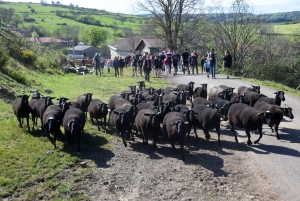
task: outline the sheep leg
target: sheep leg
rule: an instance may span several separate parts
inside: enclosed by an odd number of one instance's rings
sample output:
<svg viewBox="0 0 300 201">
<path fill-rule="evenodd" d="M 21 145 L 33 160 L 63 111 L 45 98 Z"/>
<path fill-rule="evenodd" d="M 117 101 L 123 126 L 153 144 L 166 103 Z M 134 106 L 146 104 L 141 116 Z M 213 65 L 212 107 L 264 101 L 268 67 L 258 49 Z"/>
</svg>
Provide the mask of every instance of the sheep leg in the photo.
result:
<svg viewBox="0 0 300 201">
<path fill-rule="evenodd" d="M 172 148 L 172 153 L 175 154 L 176 153 L 176 149 L 174 143 L 174 139 L 170 139 L 170 141 Z"/>
<path fill-rule="evenodd" d="M 245 129 L 247 130 L 245 131 L 247 135 L 248 139 L 247 144 L 248 146 L 252 145 L 252 143 L 249 129 Z M 255 142 L 256 142 L 256 141 L 255 140 Z"/>
<path fill-rule="evenodd" d="M 96 118 L 97 125 L 98 129 L 98 131 L 100 131 L 100 127 L 98 119 Z"/>
<path fill-rule="evenodd" d="M 181 150 L 182 160 L 185 161 L 184 152 L 184 142 L 182 139 L 180 144 L 181 146 Z"/>
<path fill-rule="evenodd" d="M 77 138 L 77 143 L 78 147 L 77 151 L 80 152 L 81 151 L 80 148 L 80 141 L 81 135 L 82 134 L 78 133 Z"/>
<path fill-rule="evenodd" d="M 234 129 L 234 124 L 230 122 L 231 129 L 235 137 L 236 144 L 237 142 L 238 144 L 238 139 Z"/>
<path fill-rule="evenodd" d="M 196 127 L 197 126 L 193 125 L 194 127 L 194 132 L 196 136 L 197 141 L 199 138 L 197 134 Z"/>
<path fill-rule="evenodd" d="M 216 129 L 218 136 L 218 144 L 221 145 L 220 136 L 220 126 L 217 126 Z"/>
<path fill-rule="evenodd" d="M 279 134 L 278 131 L 278 126 L 280 125 L 275 125 L 276 138 L 279 140 L 280 139 L 281 139 Z"/>
<path fill-rule="evenodd" d="M 203 131 L 205 135 L 206 140 L 210 139 L 210 135 L 208 131 L 208 130 L 203 128 Z"/>
<path fill-rule="evenodd" d="M 142 134 L 146 137 L 145 138 L 146 143 L 148 146 L 148 135 L 146 131 L 145 133 Z"/>
<path fill-rule="evenodd" d="M 123 132 L 120 132 L 120 136 L 121 135 L 124 146 L 127 147 L 127 144 L 125 140 L 124 141 L 124 137 Z"/>
<path fill-rule="evenodd" d="M 153 147 L 155 152 L 157 148 L 156 144 L 157 140 L 157 134 L 156 133 L 152 133 L 153 143 Z"/>
<path fill-rule="evenodd" d="M 254 144 L 260 143 L 259 142 L 262 137 L 262 128 L 259 128 L 258 130 L 260 135 L 258 139 L 255 141 L 254 140 Z"/>
<path fill-rule="evenodd" d="M 92 126 L 94 122 L 93 121 L 93 116 L 90 115 L 90 123 Z"/>
<path fill-rule="evenodd" d="M 135 140 L 132 132 L 132 125 L 130 125 L 129 129 L 128 127 L 129 140 L 131 136 L 132 141 L 134 141 Z"/>
<path fill-rule="evenodd" d="M 188 130 L 188 136 L 187 136 L 189 140 L 190 141 L 191 141 L 190 134 L 191 129 L 192 125 L 189 125 Z"/>
<path fill-rule="evenodd" d="M 104 132 L 107 133 L 106 120 L 106 115 L 104 118 Z"/>
<path fill-rule="evenodd" d="M 19 123 L 19 127 L 22 128 L 23 128 L 22 124 L 21 119 L 20 117 L 17 117 Z"/>
<path fill-rule="evenodd" d="M 26 118 L 27 125 L 28 131 L 29 132 L 30 132 L 29 119 L 29 114 Z"/>
<path fill-rule="evenodd" d="M 103 126 L 103 123 L 101 118 L 100 121 L 100 126 Z"/>
</svg>

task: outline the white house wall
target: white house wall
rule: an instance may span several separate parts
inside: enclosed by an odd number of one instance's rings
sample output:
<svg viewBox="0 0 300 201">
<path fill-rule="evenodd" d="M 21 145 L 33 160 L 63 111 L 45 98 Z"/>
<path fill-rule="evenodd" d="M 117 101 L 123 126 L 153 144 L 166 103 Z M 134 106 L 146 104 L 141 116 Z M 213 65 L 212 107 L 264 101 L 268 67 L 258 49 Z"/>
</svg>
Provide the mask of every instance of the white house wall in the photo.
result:
<svg viewBox="0 0 300 201">
<path fill-rule="evenodd" d="M 129 54 L 134 54 L 131 52 L 123 51 L 113 50 L 111 47 L 110 49 L 111 57 L 112 59 L 116 56 L 124 57 L 128 55 Z"/>
</svg>

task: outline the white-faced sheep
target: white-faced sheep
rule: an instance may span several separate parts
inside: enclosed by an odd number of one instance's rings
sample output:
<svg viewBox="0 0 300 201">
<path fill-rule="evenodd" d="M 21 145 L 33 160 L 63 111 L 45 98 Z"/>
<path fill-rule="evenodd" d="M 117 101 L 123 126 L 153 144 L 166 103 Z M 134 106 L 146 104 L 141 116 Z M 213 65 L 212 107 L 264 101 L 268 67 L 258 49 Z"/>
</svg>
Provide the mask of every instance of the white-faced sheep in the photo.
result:
<svg viewBox="0 0 300 201">
<path fill-rule="evenodd" d="M 249 139 L 251 138 L 250 134 L 250 130 L 254 130 L 254 131 L 258 130 L 260 135 L 258 139 L 253 143 L 259 143 L 259 142 L 262 137 L 262 127 L 264 122 L 265 122 L 269 125 L 273 124 L 272 123 L 272 113 L 267 111 L 263 112 L 259 112 L 255 109 L 251 107 L 248 105 L 241 103 L 236 103 L 231 106 L 228 112 L 228 120 L 231 127 L 231 129 L 235 137 L 235 140 L 238 144 L 238 140 L 235 131 L 234 126 L 237 126 L 241 128 L 245 128 L 245 131 L 248 137 L 247 145 L 252 145 L 252 141 Z"/>
<path fill-rule="evenodd" d="M 186 118 L 178 114 L 181 114 L 178 112 L 170 112 L 164 117 L 163 124 L 163 129 L 164 133 L 168 135 L 172 148 L 172 152 L 175 153 L 175 142 L 177 142 L 179 143 L 181 147 L 181 152 L 183 162 L 185 160 L 184 155 L 184 144 L 187 132 L 188 132 L 188 127 L 187 125 L 189 124 Z"/>
<path fill-rule="evenodd" d="M 29 96 L 27 95 L 20 95 L 22 96 L 17 96 L 21 98 L 21 99 L 16 100 L 13 105 L 12 107 L 13 107 L 14 114 L 15 114 L 19 123 L 19 127 L 22 128 L 23 128 L 21 119 L 26 118 L 27 125 L 28 129 L 28 132 L 30 132 L 29 121 L 29 115 L 31 111 L 30 107 L 28 103 L 28 100 Z"/>
<path fill-rule="evenodd" d="M 77 151 L 80 151 L 80 145 L 81 133 L 83 132 L 86 120 L 84 112 L 77 108 L 72 108 L 68 110 L 67 111 L 64 116 L 63 121 L 63 125 L 65 132 L 65 134 L 68 140 L 70 146 L 72 143 L 72 138 L 77 138 L 77 143 L 78 147 Z"/>
<path fill-rule="evenodd" d="M 101 125 L 102 127 L 102 118 L 104 122 L 104 128 L 105 134 L 107 130 L 106 125 L 106 117 L 108 113 L 108 109 L 107 104 L 102 101 L 99 99 L 95 99 L 91 101 L 88 108 L 88 112 L 90 116 L 90 121 L 92 125 L 93 123 L 93 118 L 95 118 L 97 122 L 98 131 L 100 131 L 100 127 L 98 119 L 100 119 Z"/>
</svg>

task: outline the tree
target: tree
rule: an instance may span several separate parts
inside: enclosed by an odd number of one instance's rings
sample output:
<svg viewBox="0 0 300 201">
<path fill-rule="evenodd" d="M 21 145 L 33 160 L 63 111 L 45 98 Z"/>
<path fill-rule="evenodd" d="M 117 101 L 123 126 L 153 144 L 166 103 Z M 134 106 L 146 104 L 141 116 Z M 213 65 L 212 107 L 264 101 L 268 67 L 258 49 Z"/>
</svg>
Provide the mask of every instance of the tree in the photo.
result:
<svg viewBox="0 0 300 201">
<path fill-rule="evenodd" d="M 142 1 L 135 1 L 136 8 L 140 11 L 144 11 L 151 14 L 151 18 L 147 18 L 148 24 L 142 28 L 144 31 L 151 34 L 153 37 L 161 39 L 165 44 L 163 45 L 170 48 L 173 50 L 180 48 L 182 48 L 188 44 L 193 43 L 197 44 L 196 40 L 197 41 L 202 40 L 197 36 L 200 36 L 201 19 L 199 14 L 203 10 L 202 8 L 204 4 L 202 0 L 146 0 Z M 190 34 L 186 34 L 187 31 Z"/>
<path fill-rule="evenodd" d="M 18 14 L 17 14 L 13 15 L 13 16 L 11 20 L 12 24 L 14 24 L 17 28 L 19 24 L 23 24 L 24 21 L 23 20 L 22 16 Z"/>
<path fill-rule="evenodd" d="M 114 30 L 114 34 L 115 36 L 118 29 L 118 23 L 115 21 L 113 21 L 112 28 Z"/>
<path fill-rule="evenodd" d="M 48 5 L 47 4 L 47 1 L 45 0 L 41 0 L 40 3 L 44 6 Z"/>
<path fill-rule="evenodd" d="M 86 37 L 84 37 L 87 43 L 91 45 L 97 46 L 101 44 L 106 41 L 107 37 L 106 35 L 106 31 L 105 31 L 102 29 L 94 27 L 95 28 L 92 28 L 86 31 L 84 35 Z"/>
<path fill-rule="evenodd" d="M 131 48 L 133 51 L 136 45 L 137 45 L 138 41 L 141 37 L 140 34 L 137 34 L 132 31 L 131 28 L 124 27 L 126 28 L 123 29 L 124 35 L 128 40 Z"/>
<path fill-rule="evenodd" d="M 128 19 L 125 17 L 119 17 L 120 22 L 121 20 L 122 25 L 124 25 L 124 22 Z"/>
<path fill-rule="evenodd" d="M 235 70 L 235 73 L 240 74 L 243 72 L 243 68 L 247 65 L 248 58 L 252 51 L 254 51 L 257 45 L 260 41 L 262 36 L 261 31 L 264 21 L 264 15 L 253 15 L 254 11 L 249 5 L 246 0 L 233 0 L 231 7 L 224 6 L 220 0 L 216 0 L 213 7 L 210 8 L 211 16 L 209 20 L 210 24 L 207 26 L 212 34 L 210 40 L 214 41 L 214 47 L 218 47 L 222 55 L 226 50 L 230 51 L 233 59 L 233 64 L 232 69 Z"/>
</svg>

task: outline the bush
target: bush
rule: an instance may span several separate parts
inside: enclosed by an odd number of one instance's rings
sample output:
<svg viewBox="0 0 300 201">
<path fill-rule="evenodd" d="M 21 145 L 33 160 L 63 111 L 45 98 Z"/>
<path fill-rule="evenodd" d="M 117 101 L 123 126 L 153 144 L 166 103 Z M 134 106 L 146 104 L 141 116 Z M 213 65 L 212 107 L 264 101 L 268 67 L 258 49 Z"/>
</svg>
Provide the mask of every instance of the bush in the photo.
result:
<svg viewBox="0 0 300 201">
<path fill-rule="evenodd" d="M 34 64 L 34 62 L 35 62 L 37 58 L 33 51 L 29 50 L 22 50 L 21 53 L 22 53 L 22 57 L 21 57 L 23 62 L 27 64 Z"/>
<path fill-rule="evenodd" d="M 9 60 L 9 58 L 7 54 L 7 49 L 4 47 L 0 46 L 0 69 L 4 68 L 7 64 Z"/>
<path fill-rule="evenodd" d="M 69 50 L 65 48 L 64 47 L 61 51 L 63 55 L 67 55 L 65 56 L 69 55 Z"/>
</svg>

